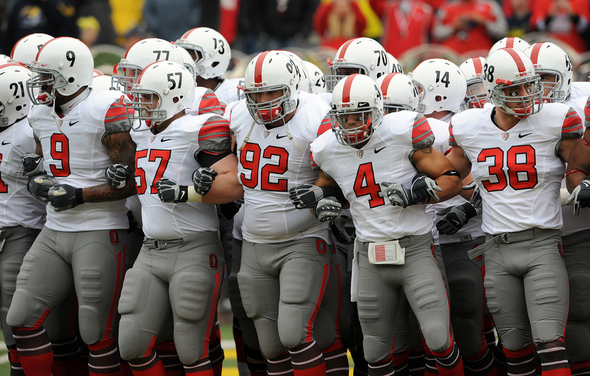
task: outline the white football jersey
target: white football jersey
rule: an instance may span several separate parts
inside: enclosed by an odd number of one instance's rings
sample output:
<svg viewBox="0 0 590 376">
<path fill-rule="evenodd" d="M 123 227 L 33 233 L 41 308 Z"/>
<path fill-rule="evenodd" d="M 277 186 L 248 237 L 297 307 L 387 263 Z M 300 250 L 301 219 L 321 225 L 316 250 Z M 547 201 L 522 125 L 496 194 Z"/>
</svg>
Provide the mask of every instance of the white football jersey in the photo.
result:
<svg viewBox="0 0 590 376">
<path fill-rule="evenodd" d="M 572 84 L 570 98 L 574 99 L 574 100 L 578 98 L 583 97 L 587 98 L 590 94 L 590 82 L 572 82 Z"/>
<path fill-rule="evenodd" d="M 79 188 L 93 187 L 106 184 L 105 171 L 112 163 L 108 151 L 101 141 L 105 132 L 105 118 L 112 104 L 122 99 L 123 93 L 116 91 L 91 91 L 88 97 L 73 108 L 60 120 L 53 119 L 52 107 L 40 105 L 31 107 L 28 117 L 35 134 L 41 143 L 44 159 L 44 168 L 47 174 L 54 176 L 60 183 Z M 47 205 L 47 227 L 56 231 L 72 232 L 129 228 L 126 214 L 125 199 L 115 201 L 86 203 L 57 213 L 51 205 Z M 58 129 L 57 121 L 62 123 Z"/>
<path fill-rule="evenodd" d="M 171 239 L 182 238 L 195 233 L 205 231 L 218 231 L 219 225 L 215 205 L 195 202 L 173 203 L 164 203 L 160 201 L 155 184 L 160 178 L 165 177 L 173 180 L 182 185 L 192 186 L 192 173 L 201 166 L 195 159 L 195 152 L 208 151 L 207 145 L 213 138 L 224 137 L 228 139 L 228 146 L 230 137 L 228 121 L 217 115 L 206 114 L 198 116 L 186 115 L 174 121 L 164 130 L 154 135 L 151 131 L 131 132 L 132 137 L 136 145 L 136 165 L 135 178 L 138 194 L 141 204 L 142 221 L 143 231 L 146 237 L 154 239 Z"/>
<path fill-rule="evenodd" d="M 33 131 L 27 120 L 23 119 L 9 127 L 0 130 L 0 229 L 8 227 L 20 226 L 37 229 L 41 229 L 45 221 L 46 209 L 46 204 L 34 198 L 27 190 L 28 177 L 23 176 L 24 170 L 21 159 L 24 154 L 35 152 L 36 145 L 33 135 Z"/>
<path fill-rule="evenodd" d="M 454 116 L 451 125 L 450 143 L 461 147 L 472 165 L 471 173 L 480 188 L 483 200 L 483 232 L 490 234 L 521 231 L 535 227 L 547 229 L 561 229 L 562 221 L 559 189 L 565 169 L 565 163 L 557 154 L 558 143 L 563 139 L 580 137 L 582 133 L 581 119 L 569 106 L 557 103 L 545 104 L 540 112 L 520 121 L 512 128 L 505 132 L 498 128 L 492 121 L 492 109 L 477 109 L 469 110 Z"/>
<path fill-rule="evenodd" d="M 481 236 L 485 236 L 481 228 L 482 222 L 481 214 L 472 219 L 453 235 L 449 235 L 439 234 L 435 225 L 433 228 L 433 236 L 435 244 L 443 244 L 456 243 L 460 242 L 464 239 L 475 238 Z M 428 117 L 428 121 L 434 133 L 435 137 L 434 147 L 444 155 L 448 154 L 450 151 L 448 122 Z M 433 216 L 434 224 L 444 217 L 440 213 L 446 209 L 463 204 L 468 200 L 459 195 L 440 203 L 428 204 L 426 211 Z"/>
<path fill-rule="evenodd" d="M 317 172 L 312 170 L 309 144 L 320 134 L 329 128 L 329 121 L 324 119 L 329 109 L 323 102 L 315 100 L 313 95 L 302 95 L 299 100 L 299 104 L 293 117 L 285 125 L 268 129 L 263 125 L 255 123 L 247 109 L 245 101 L 242 100 L 228 107 L 225 116 L 230 119 L 230 126 L 235 136 L 238 153 L 238 178 L 244 187 L 244 215 L 242 227 L 243 240 L 251 242 L 280 242 L 307 237 L 319 237 L 331 243 L 327 223 L 322 223 L 308 210 L 296 209 L 289 197 L 289 188 L 305 183 L 313 183 L 317 177 Z"/>
<path fill-rule="evenodd" d="M 211 90 L 207 88 L 196 86 L 194 92 L 194 96 L 193 101 L 190 107 L 184 111 L 188 114 L 193 115 L 213 114 L 223 115 L 223 109 L 215 93 Z"/>
<path fill-rule="evenodd" d="M 219 86 L 215 89 L 215 93 L 223 107 L 224 107 L 228 104 L 239 100 L 238 91 L 238 86 L 241 80 L 238 78 L 234 78 L 232 79 L 224 79 Z"/>
<path fill-rule="evenodd" d="M 386 188 L 380 184 L 386 182 L 396 182 L 410 188 L 412 178 L 418 173 L 411 161 L 411 156 L 415 150 L 433 145 L 434 137 L 426 119 L 420 114 L 408 111 L 403 111 L 384 116 L 381 126 L 377 127 L 368 142 L 360 149 L 340 144 L 332 132 L 327 132 L 314 141 L 311 147 L 314 161 L 325 173 L 336 181 L 349 202 L 358 240 L 375 242 L 386 241 L 410 235 L 422 235 L 431 231 L 433 224 L 432 217 L 425 212 L 425 205 L 415 205 L 404 208 L 392 206 L 387 199 Z"/>
</svg>

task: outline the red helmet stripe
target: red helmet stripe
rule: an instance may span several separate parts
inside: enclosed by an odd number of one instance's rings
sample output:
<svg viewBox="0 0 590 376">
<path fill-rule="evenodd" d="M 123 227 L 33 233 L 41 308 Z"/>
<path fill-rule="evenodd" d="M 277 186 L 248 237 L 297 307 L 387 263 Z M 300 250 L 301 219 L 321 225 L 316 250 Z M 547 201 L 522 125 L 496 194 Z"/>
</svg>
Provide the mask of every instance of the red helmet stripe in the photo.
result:
<svg viewBox="0 0 590 376">
<path fill-rule="evenodd" d="M 349 103 L 350 101 L 350 97 L 352 84 L 354 79 L 357 74 L 356 74 L 348 76 L 345 80 L 342 96 L 342 103 Z"/>
<path fill-rule="evenodd" d="M 506 47 L 509 48 L 514 48 L 515 40 L 515 38 L 513 37 L 508 37 L 506 41 Z"/>
<path fill-rule="evenodd" d="M 526 72 L 526 67 L 523 61 L 516 51 L 513 49 L 508 48 L 504 48 L 505 51 L 508 52 L 516 64 L 520 74 Z"/>
<path fill-rule="evenodd" d="M 266 51 L 262 53 L 261 53 L 257 60 L 256 59 L 254 74 L 254 84 L 258 84 L 262 83 L 262 68 L 267 55 L 271 52 L 270 51 Z"/>
<path fill-rule="evenodd" d="M 384 78 L 381 85 L 381 89 L 383 96 L 387 96 L 388 87 L 390 83 L 390 82 L 397 73 L 390 73 L 392 74 L 387 74 Z"/>
<path fill-rule="evenodd" d="M 483 72 L 483 68 L 482 63 L 480 58 L 474 58 L 472 59 L 476 75 L 481 75 Z"/>
<path fill-rule="evenodd" d="M 537 65 L 540 52 L 540 50 L 542 47 L 544 43 L 542 42 L 538 43 L 535 43 L 533 46 L 531 53 L 530 58 L 534 65 Z"/>
<path fill-rule="evenodd" d="M 342 45 L 340 49 L 340 53 L 337 57 L 337 59 L 341 59 L 345 57 L 346 52 L 349 47 L 356 39 L 353 39 L 349 40 Z"/>
</svg>

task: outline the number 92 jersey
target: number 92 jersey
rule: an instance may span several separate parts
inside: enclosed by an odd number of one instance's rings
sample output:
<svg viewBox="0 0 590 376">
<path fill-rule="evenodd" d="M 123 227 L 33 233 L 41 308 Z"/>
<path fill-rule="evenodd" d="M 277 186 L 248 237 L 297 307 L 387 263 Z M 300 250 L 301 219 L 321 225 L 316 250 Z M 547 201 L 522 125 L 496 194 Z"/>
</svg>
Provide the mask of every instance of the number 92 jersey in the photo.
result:
<svg viewBox="0 0 590 376">
<path fill-rule="evenodd" d="M 480 187 L 483 200 L 483 232 L 490 234 L 521 231 L 534 227 L 548 229 L 560 229 L 562 225 L 560 198 L 559 192 L 562 177 L 565 171 L 565 163 L 557 154 L 560 141 L 565 139 L 581 137 L 583 130 L 580 118 L 573 109 L 565 105 L 557 103 L 545 104 L 540 112 L 521 120 L 512 128 L 505 132 L 497 127 L 492 121 L 494 108 L 470 109 L 454 116 L 451 121 L 450 130 L 450 144 L 460 146 L 472 165 L 471 172 L 474 179 Z"/>
<path fill-rule="evenodd" d="M 245 100 L 235 102 L 226 109 L 225 115 L 230 121 L 230 126 L 235 135 L 239 161 L 238 170 L 238 177 L 244 189 L 244 217 L 242 227 L 243 240 L 251 242 L 280 242 L 307 237 L 319 237 L 331 243 L 327 224 L 319 222 L 309 210 L 296 209 L 289 197 L 289 189 L 294 186 L 305 183 L 313 184 L 317 177 L 317 172 L 311 168 L 310 144 L 322 132 L 330 129 L 329 118 L 325 118 L 330 108 L 323 101 L 319 101 L 312 95 L 301 95 L 295 115 L 285 125 L 271 128 L 255 123 L 247 110 Z"/>
</svg>

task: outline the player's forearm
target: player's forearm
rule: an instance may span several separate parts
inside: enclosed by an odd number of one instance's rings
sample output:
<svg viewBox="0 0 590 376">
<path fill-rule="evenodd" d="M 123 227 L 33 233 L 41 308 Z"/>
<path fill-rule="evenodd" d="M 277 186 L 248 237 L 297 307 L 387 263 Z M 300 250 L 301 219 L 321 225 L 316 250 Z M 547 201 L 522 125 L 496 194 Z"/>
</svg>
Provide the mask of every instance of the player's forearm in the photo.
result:
<svg viewBox="0 0 590 376">
<path fill-rule="evenodd" d="M 231 202 L 243 197 L 243 190 L 242 186 L 238 181 L 235 173 L 229 173 L 218 174 L 215 179 L 211 188 L 207 194 L 202 197 L 202 202 L 218 204 Z"/>
<path fill-rule="evenodd" d="M 116 189 L 112 188 L 107 184 L 102 184 L 102 185 L 90 187 L 83 188 L 82 192 L 82 196 L 85 203 L 90 202 L 104 202 L 120 200 L 134 195 L 137 193 L 135 184 L 127 184 L 124 188 L 120 189 Z"/>
<path fill-rule="evenodd" d="M 439 192 L 437 192 L 437 196 L 439 197 L 440 201 L 444 201 L 461 194 L 462 190 L 462 185 L 461 181 L 457 176 L 453 176 L 443 175 L 435 179 L 436 182 L 442 190 Z"/>
</svg>

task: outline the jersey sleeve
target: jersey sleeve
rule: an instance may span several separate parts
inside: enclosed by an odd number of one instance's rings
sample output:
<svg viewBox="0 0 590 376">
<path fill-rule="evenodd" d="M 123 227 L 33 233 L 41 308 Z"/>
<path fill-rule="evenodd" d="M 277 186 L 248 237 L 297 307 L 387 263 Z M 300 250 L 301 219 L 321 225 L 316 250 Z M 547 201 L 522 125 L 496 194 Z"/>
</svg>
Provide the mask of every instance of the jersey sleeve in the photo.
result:
<svg viewBox="0 0 590 376">
<path fill-rule="evenodd" d="M 590 96 L 589 96 L 586 102 L 585 109 L 584 107 L 585 122 L 585 126 L 586 128 L 590 127 Z"/>
<path fill-rule="evenodd" d="M 122 94 L 116 101 L 112 103 L 106 113 L 104 121 L 105 127 L 105 131 L 102 137 L 104 138 L 107 134 L 122 132 L 128 132 L 131 128 L 131 123 L 127 116 L 127 114 L 132 112 L 134 109 L 126 104 L 127 98 Z"/>
<path fill-rule="evenodd" d="M 452 123 L 453 122 L 449 123 L 449 143 L 451 147 L 454 146 L 458 146 L 456 142 L 455 137 L 453 131 L 453 127 Z"/>
<path fill-rule="evenodd" d="M 331 130 L 331 118 L 329 114 L 324 117 L 324 118 L 321 122 L 317 132 L 317 135 L 315 136 L 319 136 L 326 132 L 326 131 Z"/>
<path fill-rule="evenodd" d="M 198 108 L 198 115 L 209 114 L 214 114 L 223 115 L 224 111 L 224 108 L 218 98 L 212 90 L 207 89 L 200 102 Z"/>
<path fill-rule="evenodd" d="M 199 131 L 198 139 L 199 147 L 198 153 L 203 152 L 212 155 L 220 155 L 225 153 L 231 151 L 231 138 L 229 124 L 229 120 L 217 115 L 209 118 L 203 125 Z"/>
<path fill-rule="evenodd" d="M 412 127 L 412 144 L 413 150 L 416 150 L 432 146 L 435 140 L 433 132 L 426 118 L 422 114 L 418 114 L 415 119 L 414 123 Z"/>
<path fill-rule="evenodd" d="M 562 123 L 561 137 L 562 141 L 564 139 L 579 138 L 582 136 L 583 132 L 582 120 L 574 109 L 570 107 L 565 117 L 563 124 Z"/>
</svg>

